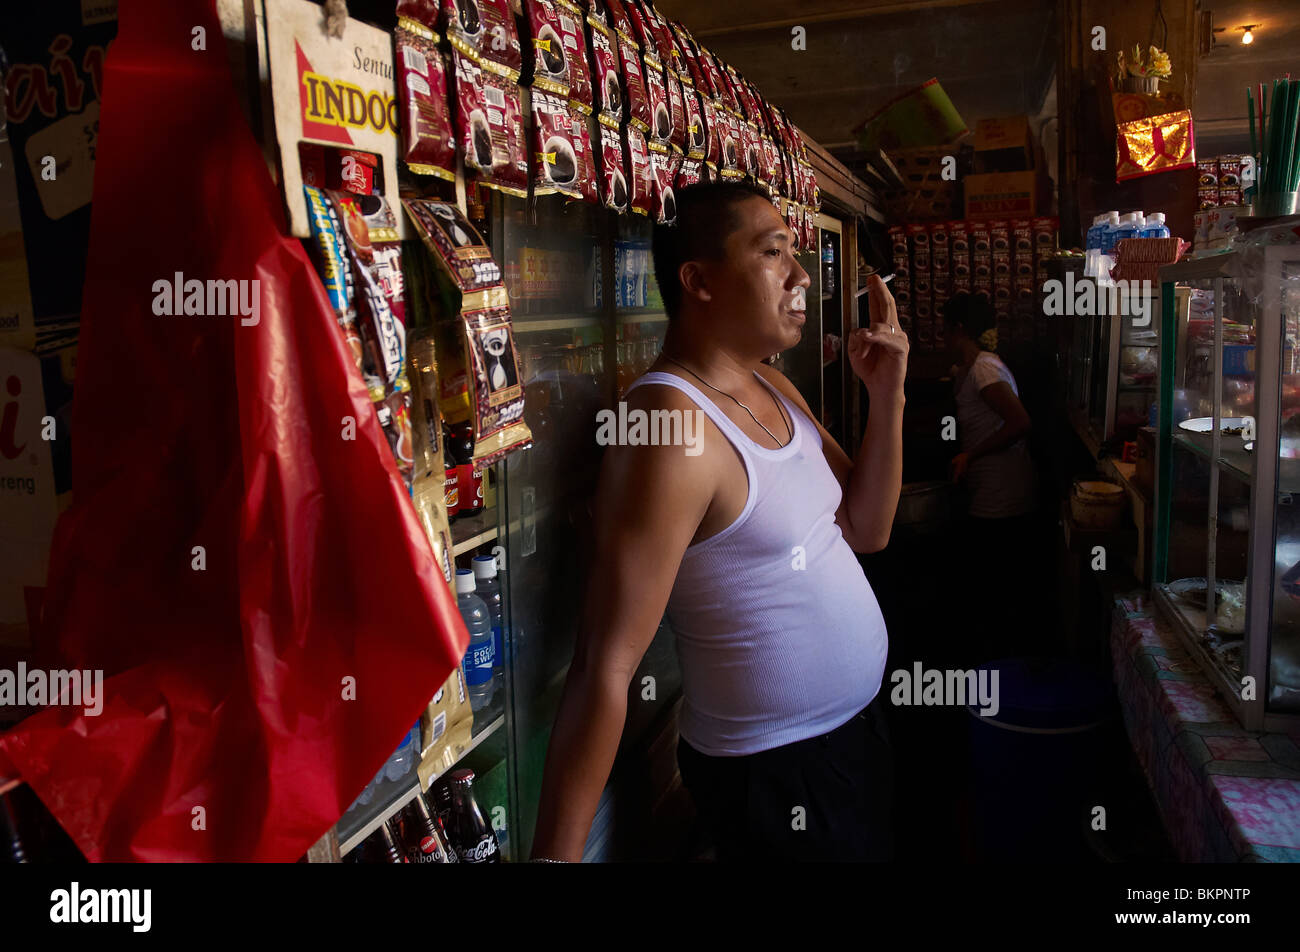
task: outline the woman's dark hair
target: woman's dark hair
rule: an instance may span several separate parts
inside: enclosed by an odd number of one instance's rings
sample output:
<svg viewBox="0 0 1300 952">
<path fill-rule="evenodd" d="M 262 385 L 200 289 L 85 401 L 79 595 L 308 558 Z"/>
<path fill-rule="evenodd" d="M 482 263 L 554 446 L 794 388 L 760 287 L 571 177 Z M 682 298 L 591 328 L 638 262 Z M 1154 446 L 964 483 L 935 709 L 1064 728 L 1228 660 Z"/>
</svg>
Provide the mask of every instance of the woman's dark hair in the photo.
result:
<svg viewBox="0 0 1300 952">
<path fill-rule="evenodd" d="M 947 328 L 959 328 L 973 341 L 978 342 L 984 332 L 997 326 L 997 315 L 989 295 L 983 291 L 976 292 L 960 291 L 951 297 L 942 307 L 942 317 Z"/>
<path fill-rule="evenodd" d="M 687 186 L 677 193 L 675 225 L 654 225 L 652 248 L 655 275 L 669 320 L 674 320 L 681 309 L 682 289 L 678 275 L 682 263 L 702 259 L 718 260 L 723 257 L 726 238 L 736 229 L 735 209 L 741 202 L 757 197 L 771 204 L 768 194 L 759 187 L 746 181 L 718 181 Z"/>
</svg>

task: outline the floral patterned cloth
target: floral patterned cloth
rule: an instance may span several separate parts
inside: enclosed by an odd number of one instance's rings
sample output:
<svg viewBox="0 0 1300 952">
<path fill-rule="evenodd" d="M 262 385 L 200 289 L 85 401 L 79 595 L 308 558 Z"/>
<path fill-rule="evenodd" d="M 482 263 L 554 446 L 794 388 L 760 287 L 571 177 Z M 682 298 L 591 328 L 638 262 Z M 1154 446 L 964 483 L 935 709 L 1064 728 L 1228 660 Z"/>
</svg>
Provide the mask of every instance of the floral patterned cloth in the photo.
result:
<svg viewBox="0 0 1300 952">
<path fill-rule="evenodd" d="M 1128 734 L 1153 792 L 1165 827 L 1179 858 L 1185 862 L 1300 862 L 1300 735 L 1245 732 L 1149 601 L 1134 596 L 1116 598 L 1111 630 L 1111 644 L 1115 678 Z"/>
</svg>

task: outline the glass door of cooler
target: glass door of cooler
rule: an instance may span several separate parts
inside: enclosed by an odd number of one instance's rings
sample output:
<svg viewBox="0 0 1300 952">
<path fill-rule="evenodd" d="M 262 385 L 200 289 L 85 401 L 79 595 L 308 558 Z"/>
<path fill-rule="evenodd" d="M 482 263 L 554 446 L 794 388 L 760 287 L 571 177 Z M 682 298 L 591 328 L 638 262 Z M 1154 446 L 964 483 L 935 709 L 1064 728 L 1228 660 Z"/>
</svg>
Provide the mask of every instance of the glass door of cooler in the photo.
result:
<svg viewBox="0 0 1300 952">
<path fill-rule="evenodd" d="M 857 447 L 848 445 L 845 438 L 846 385 L 853 380 L 852 372 L 846 369 L 847 357 L 844 353 L 844 328 L 843 311 L 846 285 L 852 294 L 856 282 L 848 280 L 852 274 L 845 255 L 844 223 L 827 215 L 818 213 L 818 242 L 822 328 L 820 333 L 822 374 L 820 422 L 850 455 Z"/>
<path fill-rule="evenodd" d="M 603 287 L 603 267 L 609 227 L 605 211 L 584 203 L 566 203 L 562 196 L 542 196 L 534 202 L 491 194 L 492 252 L 504 271 L 525 392 L 525 420 L 533 433 L 533 447 L 511 455 L 499 464 L 502 533 L 501 548 L 508 648 L 503 743 L 512 860 L 525 860 L 531 847 L 547 745 L 572 654 L 585 587 L 591 536 L 589 506 L 600 462 L 594 435 L 597 411 L 611 405 L 616 367 L 606 356 L 609 341 Z"/>
<path fill-rule="evenodd" d="M 616 409 L 624 391 L 657 357 L 668 322 L 652 271 L 650 222 L 642 216 L 618 216 L 604 209 L 550 195 L 536 199 L 535 210 L 524 199 L 492 195 L 492 249 L 506 275 L 526 396 L 525 419 L 534 435 L 534 446 L 500 463 L 504 573 L 510 644 L 505 711 L 512 859 L 525 859 L 531 851 L 550 736 L 573 653 L 590 574 L 593 540 L 591 510 L 603 449 L 596 441 L 599 410 Z M 671 631 L 663 623 L 632 681 L 623 743 L 613 776 L 616 781 L 623 756 L 636 749 L 681 690 Z M 605 858 L 613 812 L 598 812 L 589 841 L 588 858 Z"/>
<path fill-rule="evenodd" d="M 822 229 L 815 230 L 817 242 L 813 247 L 802 249 L 796 256 L 797 261 L 809 275 L 811 283 L 806 293 L 807 319 L 802 336 L 795 346 L 777 355 L 773 365 L 789 379 L 804 397 L 817 419 L 822 419 L 824 402 L 823 315 L 839 305 L 827 301 L 823 295 L 825 285 L 822 263 Z M 838 319 L 833 326 L 838 327 Z"/>
</svg>

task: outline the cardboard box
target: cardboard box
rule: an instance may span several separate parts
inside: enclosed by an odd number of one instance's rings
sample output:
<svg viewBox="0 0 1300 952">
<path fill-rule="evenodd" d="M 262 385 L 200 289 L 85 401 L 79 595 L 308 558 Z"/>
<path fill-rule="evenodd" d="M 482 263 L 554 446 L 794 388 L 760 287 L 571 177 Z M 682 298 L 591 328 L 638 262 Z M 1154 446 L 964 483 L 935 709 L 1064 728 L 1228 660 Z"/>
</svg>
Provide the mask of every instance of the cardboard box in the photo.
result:
<svg viewBox="0 0 1300 952">
<path fill-rule="evenodd" d="M 1004 219 L 1010 217 L 1034 217 L 1046 209 L 1048 202 L 1048 180 L 1037 171 L 972 174 L 964 179 L 966 218 L 977 220 Z"/>
<path fill-rule="evenodd" d="M 1021 115 L 1009 117 L 980 120 L 976 127 L 974 142 L 976 171 L 982 173 L 1019 172 L 1034 169 L 1034 138 L 1028 117 Z"/>
</svg>

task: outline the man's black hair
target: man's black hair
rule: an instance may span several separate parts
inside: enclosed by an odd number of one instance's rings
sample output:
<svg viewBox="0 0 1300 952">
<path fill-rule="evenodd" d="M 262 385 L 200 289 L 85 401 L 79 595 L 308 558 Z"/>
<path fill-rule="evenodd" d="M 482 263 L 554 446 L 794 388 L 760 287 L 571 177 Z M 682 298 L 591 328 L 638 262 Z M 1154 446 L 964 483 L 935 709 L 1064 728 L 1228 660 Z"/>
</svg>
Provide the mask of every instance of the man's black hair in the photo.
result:
<svg viewBox="0 0 1300 952">
<path fill-rule="evenodd" d="M 948 327 L 961 328 L 971 340 L 978 341 L 982 333 L 991 328 L 997 326 L 997 315 L 993 304 L 988 294 L 983 291 L 972 293 L 964 290 L 953 295 L 942 307 L 942 317 Z"/>
<path fill-rule="evenodd" d="M 742 202 L 757 197 L 771 204 L 769 194 L 758 186 L 746 181 L 720 181 L 690 185 L 676 194 L 676 219 L 673 225 L 655 225 L 652 242 L 655 275 L 669 320 L 674 320 L 681 311 L 682 289 L 678 275 L 681 264 L 693 260 L 718 260 L 723 257 L 726 238 L 737 228 L 735 209 Z"/>
</svg>

